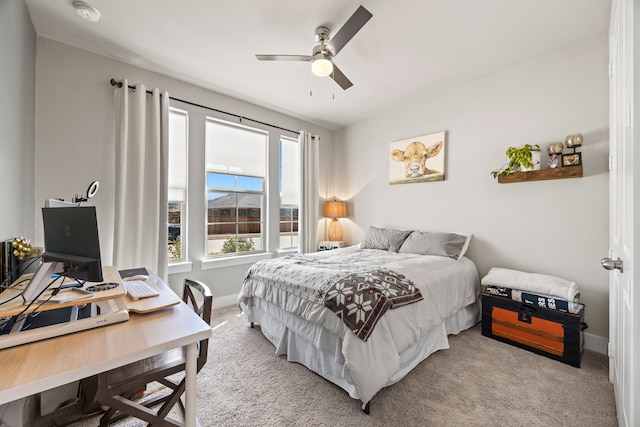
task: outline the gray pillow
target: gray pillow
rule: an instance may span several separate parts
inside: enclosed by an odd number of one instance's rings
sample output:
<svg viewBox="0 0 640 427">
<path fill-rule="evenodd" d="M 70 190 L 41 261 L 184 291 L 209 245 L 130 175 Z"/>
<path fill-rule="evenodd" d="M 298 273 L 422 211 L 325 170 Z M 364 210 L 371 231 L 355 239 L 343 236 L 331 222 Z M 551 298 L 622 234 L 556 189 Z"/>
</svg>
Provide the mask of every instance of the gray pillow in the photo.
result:
<svg viewBox="0 0 640 427">
<path fill-rule="evenodd" d="M 456 259 L 462 256 L 463 251 L 466 247 L 467 240 L 469 236 L 454 233 L 438 232 L 427 232 L 413 231 L 406 239 L 403 243 L 399 251 L 401 253 L 409 253 L 425 255 L 431 255 L 444 256 Z"/>
<path fill-rule="evenodd" d="M 377 249 L 398 252 L 403 242 L 412 231 L 410 230 L 402 230 L 378 228 L 377 227 L 369 226 L 361 243 L 361 249 Z"/>
</svg>

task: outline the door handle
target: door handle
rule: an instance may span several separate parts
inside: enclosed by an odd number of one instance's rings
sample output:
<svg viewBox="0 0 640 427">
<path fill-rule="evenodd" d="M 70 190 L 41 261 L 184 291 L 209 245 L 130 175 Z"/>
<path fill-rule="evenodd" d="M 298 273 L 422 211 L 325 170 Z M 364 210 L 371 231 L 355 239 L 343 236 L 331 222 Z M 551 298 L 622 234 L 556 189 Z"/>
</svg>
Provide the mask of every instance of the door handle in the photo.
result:
<svg viewBox="0 0 640 427">
<path fill-rule="evenodd" d="M 611 260 L 613 259 L 607 257 L 602 259 L 601 262 L 602 267 L 608 270 L 619 269 L 622 274 L 623 271 L 623 261 L 619 258 L 616 260 Z"/>
</svg>

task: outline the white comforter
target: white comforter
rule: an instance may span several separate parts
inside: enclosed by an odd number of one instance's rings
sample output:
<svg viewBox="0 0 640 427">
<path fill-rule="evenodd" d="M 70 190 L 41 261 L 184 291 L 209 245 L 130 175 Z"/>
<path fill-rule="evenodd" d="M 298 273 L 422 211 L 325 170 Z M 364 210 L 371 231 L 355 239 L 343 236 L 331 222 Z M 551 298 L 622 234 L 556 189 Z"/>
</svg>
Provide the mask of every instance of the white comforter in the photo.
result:
<svg viewBox="0 0 640 427">
<path fill-rule="evenodd" d="M 400 365 L 400 354 L 419 340 L 422 335 L 460 309 L 476 301 L 480 292 L 478 272 L 472 261 L 466 258 L 455 260 L 446 257 L 406 254 L 353 247 L 345 248 L 305 255 L 330 268 L 332 264 L 348 264 L 384 267 L 403 275 L 412 281 L 421 290 L 424 300 L 388 311 L 378 323 L 366 342 L 355 336 L 332 311 L 320 304 L 314 303 L 285 289 L 256 279 L 245 280 L 238 298 L 240 305 L 249 305 L 252 297 L 262 298 L 313 323 L 323 326 L 343 339 L 342 351 L 347 367 L 362 401 L 366 403 L 383 387 L 387 384 Z M 278 258 L 267 262 L 279 262 Z"/>
</svg>

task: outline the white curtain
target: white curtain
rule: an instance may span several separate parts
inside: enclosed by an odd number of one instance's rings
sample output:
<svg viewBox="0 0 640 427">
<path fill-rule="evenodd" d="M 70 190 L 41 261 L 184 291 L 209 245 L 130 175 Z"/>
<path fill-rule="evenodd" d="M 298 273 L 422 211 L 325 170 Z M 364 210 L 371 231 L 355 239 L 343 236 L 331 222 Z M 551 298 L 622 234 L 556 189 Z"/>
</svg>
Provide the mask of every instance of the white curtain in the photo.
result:
<svg viewBox="0 0 640 427">
<path fill-rule="evenodd" d="M 301 130 L 299 137 L 300 167 L 300 177 L 301 201 L 299 209 L 299 228 L 300 232 L 299 245 L 299 253 L 307 253 L 317 251 L 317 226 L 319 218 L 319 196 L 318 191 L 319 169 L 319 136 L 310 134 Z"/>
<path fill-rule="evenodd" d="M 169 99 L 168 93 L 154 89 L 147 95 L 145 85 L 135 85 L 135 91 L 128 89 L 128 81 L 124 80 L 121 88 L 116 88 L 116 95 L 115 202 L 114 229 L 114 247 L 113 264 L 120 269 L 144 267 L 157 274 L 162 280 L 167 281 L 167 234 L 168 142 L 168 121 Z"/>
</svg>

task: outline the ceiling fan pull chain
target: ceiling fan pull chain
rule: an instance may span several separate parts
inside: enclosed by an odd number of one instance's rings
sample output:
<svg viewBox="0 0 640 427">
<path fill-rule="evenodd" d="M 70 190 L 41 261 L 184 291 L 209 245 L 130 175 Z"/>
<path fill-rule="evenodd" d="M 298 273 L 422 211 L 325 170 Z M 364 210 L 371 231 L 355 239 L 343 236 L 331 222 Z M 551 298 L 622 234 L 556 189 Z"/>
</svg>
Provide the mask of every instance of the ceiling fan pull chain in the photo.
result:
<svg viewBox="0 0 640 427">
<path fill-rule="evenodd" d="M 335 100 L 335 88 L 332 92 L 332 100 Z M 332 72 L 332 77 L 335 81 L 335 68 Z"/>
</svg>

